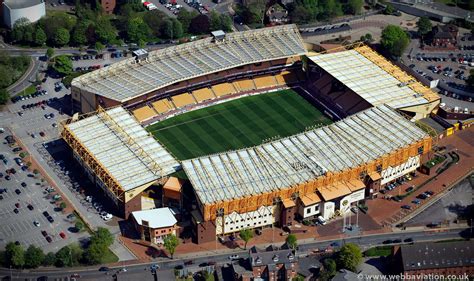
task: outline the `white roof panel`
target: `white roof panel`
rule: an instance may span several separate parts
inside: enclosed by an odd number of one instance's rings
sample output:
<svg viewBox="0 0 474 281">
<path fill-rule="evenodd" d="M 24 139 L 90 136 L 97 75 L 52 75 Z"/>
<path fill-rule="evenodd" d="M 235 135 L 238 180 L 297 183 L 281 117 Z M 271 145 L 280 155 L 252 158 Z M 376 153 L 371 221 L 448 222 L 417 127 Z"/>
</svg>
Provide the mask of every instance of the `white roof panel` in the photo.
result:
<svg viewBox="0 0 474 281">
<path fill-rule="evenodd" d="M 143 128 L 133 116 L 121 107 L 116 107 L 67 125 L 73 134 L 121 186 L 126 191 L 151 182 L 171 173 L 175 172 L 178 168 L 179 164 L 169 152 Z"/>
<path fill-rule="evenodd" d="M 361 54 L 356 49 L 344 51 L 324 54 L 320 54 L 310 57 L 311 60 L 327 72 L 374 106 L 386 104 L 394 108 L 401 108 L 428 103 L 428 100 L 408 86 L 403 84 L 393 76 Z"/>
<path fill-rule="evenodd" d="M 150 228 L 161 228 L 170 227 L 176 224 L 177 221 L 170 208 L 160 208 L 148 210 L 134 211 L 132 214 L 136 221 L 142 226 L 143 221 L 147 221 Z"/>
<path fill-rule="evenodd" d="M 212 37 L 167 48 L 149 52 L 147 59 L 137 63 L 134 57 L 114 64 L 108 67 L 88 73 L 74 79 L 72 85 L 86 91 L 114 100 L 123 102 L 138 96 L 151 92 L 180 81 L 243 65 L 305 54 L 306 50 L 296 25 L 284 25 L 273 27 L 225 34 L 225 41 L 214 42 Z"/>
<path fill-rule="evenodd" d="M 232 200 L 284 188 L 320 177 L 327 172 L 336 172 L 356 167 L 411 144 L 426 137 L 426 133 L 388 106 L 382 105 L 358 113 L 328 126 L 316 129 L 254 147 L 187 160 L 182 162 L 182 166 L 191 182 L 198 197 L 202 204 L 212 204 L 219 201 Z"/>
</svg>

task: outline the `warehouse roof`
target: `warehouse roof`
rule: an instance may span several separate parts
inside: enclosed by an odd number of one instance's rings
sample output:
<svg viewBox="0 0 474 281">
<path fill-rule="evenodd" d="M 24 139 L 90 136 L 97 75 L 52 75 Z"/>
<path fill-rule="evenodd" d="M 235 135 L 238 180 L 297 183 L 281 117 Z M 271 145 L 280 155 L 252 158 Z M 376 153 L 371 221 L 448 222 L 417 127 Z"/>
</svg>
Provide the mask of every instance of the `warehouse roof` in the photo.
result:
<svg viewBox="0 0 474 281">
<path fill-rule="evenodd" d="M 424 86 L 413 77 L 407 74 L 368 47 L 364 46 L 355 49 L 334 53 L 320 54 L 310 57 L 311 60 L 327 72 L 374 106 L 382 104 L 386 104 L 394 108 L 403 108 L 427 103 L 440 98 L 428 88 Z"/>
<path fill-rule="evenodd" d="M 160 208 L 148 210 L 135 211 L 131 213 L 139 225 L 143 225 L 143 221 L 147 221 L 150 228 L 159 228 L 170 227 L 176 224 L 178 222 L 169 207 L 164 208 Z"/>
<path fill-rule="evenodd" d="M 111 177 L 115 178 L 125 191 L 138 187 L 156 180 L 175 171 L 179 164 L 167 150 L 147 132 L 126 110 L 121 107 L 117 107 L 112 109 L 99 113 L 73 123 L 66 125 L 75 137 L 106 170 Z"/>
<path fill-rule="evenodd" d="M 4 6 L 5 5 L 11 9 L 21 9 L 31 7 L 39 4 L 44 3 L 44 0 L 7 0 L 4 2 Z"/>
<path fill-rule="evenodd" d="M 216 41 L 211 37 L 163 49 L 150 52 L 147 59 L 138 62 L 133 58 L 116 63 L 108 67 L 85 74 L 73 80 L 72 85 L 82 89 L 113 100 L 123 102 L 138 96 L 151 92 L 180 81 L 247 64 L 306 54 L 303 42 L 295 25 L 284 25 L 275 27 L 225 34 L 225 39 L 221 41 Z"/>
<path fill-rule="evenodd" d="M 358 113 L 328 126 L 312 130 L 254 147 L 187 160 L 182 162 L 182 166 L 192 184 L 202 204 L 211 204 L 225 200 L 232 200 L 285 188 L 317 178 L 328 172 L 336 172 L 351 168 L 378 158 L 386 154 L 425 138 L 427 134 L 388 106 L 382 105 Z"/>
<path fill-rule="evenodd" d="M 433 269 L 445 268 L 464 267 L 474 266 L 474 241 L 458 241 L 454 242 L 448 242 L 440 243 L 436 242 L 417 243 L 413 245 L 401 245 L 401 252 L 403 267 L 404 271 L 414 270 Z"/>
</svg>

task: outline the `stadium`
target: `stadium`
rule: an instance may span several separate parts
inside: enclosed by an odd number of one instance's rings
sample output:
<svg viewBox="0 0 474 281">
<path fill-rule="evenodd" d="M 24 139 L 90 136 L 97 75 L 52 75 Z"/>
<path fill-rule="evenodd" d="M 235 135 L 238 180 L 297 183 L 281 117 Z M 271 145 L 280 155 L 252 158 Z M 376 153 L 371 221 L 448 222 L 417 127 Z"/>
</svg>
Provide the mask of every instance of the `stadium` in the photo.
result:
<svg viewBox="0 0 474 281">
<path fill-rule="evenodd" d="M 327 220 L 346 212 L 359 201 L 376 197 L 382 186 L 415 170 L 429 155 L 433 141 L 429 128 L 415 122 L 437 110 L 440 100 L 434 92 L 366 46 L 358 44 L 321 53 L 312 52 L 310 44 L 304 43 L 295 24 L 234 33 L 213 32 L 211 37 L 152 52 L 138 51 L 134 57 L 76 78 L 72 83 L 73 109 L 79 113 L 61 123 L 61 134 L 90 179 L 116 204 L 120 214 L 126 218 L 134 211 L 150 208 L 145 194 L 147 190 L 157 189 L 164 199 L 169 193 L 165 182 L 176 176 L 185 179 L 190 191 L 178 188 L 176 200 L 189 211 L 196 243 L 214 241 L 216 236 L 231 234 L 245 228 L 260 228 L 274 225 L 291 228 L 296 220 L 319 217 Z"/>
</svg>

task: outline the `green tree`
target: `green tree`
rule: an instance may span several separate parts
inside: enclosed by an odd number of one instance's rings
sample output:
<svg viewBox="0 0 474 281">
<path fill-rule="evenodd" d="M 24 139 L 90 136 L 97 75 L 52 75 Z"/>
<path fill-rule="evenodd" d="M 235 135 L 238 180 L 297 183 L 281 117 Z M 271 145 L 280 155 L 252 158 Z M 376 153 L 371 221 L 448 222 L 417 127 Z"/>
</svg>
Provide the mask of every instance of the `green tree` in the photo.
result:
<svg viewBox="0 0 474 281">
<path fill-rule="evenodd" d="M 25 266 L 29 268 L 36 268 L 41 265 L 42 265 L 44 260 L 45 256 L 42 249 L 37 247 L 33 245 L 30 245 L 26 251 L 25 254 Z"/>
<path fill-rule="evenodd" d="M 336 264 L 335 260 L 330 258 L 328 258 L 323 260 L 323 269 L 320 275 L 320 280 L 324 281 L 329 280 L 330 280 L 335 276 L 337 267 Z"/>
<path fill-rule="evenodd" d="M 80 46 L 84 45 L 88 43 L 87 31 L 89 27 L 90 23 L 86 21 L 82 21 L 77 24 L 73 30 L 71 38 L 72 43 L 75 45 Z"/>
<path fill-rule="evenodd" d="M 65 209 L 67 206 L 65 202 L 61 202 L 59 207 L 62 209 Z"/>
<path fill-rule="evenodd" d="M 107 247 L 108 247 L 113 244 L 114 238 L 114 237 L 107 228 L 102 227 L 98 227 L 97 231 L 95 231 L 91 237 L 91 243 L 97 243 L 105 245 Z"/>
<path fill-rule="evenodd" d="M 54 55 L 54 49 L 52 48 L 48 48 L 46 52 L 46 57 L 47 55 L 48 59 L 51 59 Z"/>
<path fill-rule="evenodd" d="M 146 23 L 145 23 L 141 17 L 136 17 L 129 19 L 127 23 L 127 35 L 130 41 L 135 42 L 139 42 L 137 41 L 141 40 L 147 41 L 148 38 L 151 33 L 150 29 Z"/>
<path fill-rule="evenodd" d="M 106 44 L 115 40 L 117 36 L 117 30 L 111 22 L 109 18 L 107 17 L 100 17 L 98 21 L 96 22 L 95 27 L 95 33 L 97 40 L 104 44 Z"/>
<path fill-rule="evenodd" d="M 292 277 L 292 281 L 303 281 L 306 279 L 301 275 L 296 275 L 293 279 Z"/>
<path fill-rule="evenodd" d="M 98 41 L 99 42 L 96 42 L 94 47 L 95 49 L 96 50 L 100 53 L 101 52 L 105 49 L 105 45 Z"/>
<path fill-rule="evenodd" d="M 70 40 L 70 34 L 68 30 L 64 28 L 59 28 L 55 33 L 53 40 L 54 44 L 58 46 L 64 46 L 68 44 Z"/>
<path fill-rule="evenodd" d="M 192 19 L 189 27 L 189 31 L 194 34 L 201 34 L 208 33 L 210 30 L 210 25 L 209 18 L 205 15 L 198 15 Z"/>
<path fill-rule="evenodd" d="M 51 266 L 55 264 L 56 258 L 55 253 L 51 252 L 50 252 L 46 254 L 43 260 L 43 265 L 46 266 Z"/>
<path fill-rule="evenodd" d="M 363 0 L 349 0 L 347 4 L 347 12 L 352 14 L 356 15 L 360 13 L 363 6 Z"/>
<path fill-rule="evenodd" d="M 55 61 L 53 65 L 53 69 L 59 74 L 65 76 L 66 76 L 72 73 L 73 71 L 72 61 L 71 60 L 69 56 L 65 55 L 62 55 L 55 57 Z"/>
<path fill-rule="evenodd" d="M 45 44 L 47 39 L 46 34 L 42 28 L 41 27 L 37 27 L 34 34 L 34 43 L 39 46 L 41 46 Z"/>
<path fill-rule="evenodd" d="M 3 79 L 0 79 L 0 89 L 6 88 L 14 82 L 13 79 L 13 72 L 12 74 L 13 69 L 10 67 L 4 66 L 0 66 L 0 77 Z"/>
<path fill-rule="evenodd" d="M 218 13 L 214 10 L 212 10 L 210 14 L 210 21 L 209 19 L 210 25 L 210 29 L 213 30 L 217 30 L 221 29 L 221 23 L 220 14 Z"/>
<path fill-rule="evenodd" d="M 251 229 L 242 229 L 239 234 L 239 235 L 243 241 L 244 239 L 245 244 L 244 245 L 244 249 L 246 249 L 248 243 L 253 237 L 253 233 Z"/>
<path fill-rule="evenodd" d="M 409 45 L 410 41 L 409 37 L 405 31 L 398 26 L 392 25 L 388 25 L 383 29 L 381 39 L 381 44 L 384 49 L 388 51 L 391 55 L 396 57 L 400 57 L 405 49 Z"/>
<path fill-rule="evenodd" d="M 172 23 L 171 19 L 167 19 L 162 23 L 161 28 L 161 32 L 162 36 L 168 38 L 173 39 L 174 34 L 173 25 L 173 21 Z"/>
<path fill-rule="evenodd" d="M 176 249 L 176 248 L 179 244 L 179 239 L 173 234 L 169 235 L 167 235 L 164 239 L 164 246 L 171 256 L 171 258 L 172 260 Z"/>
<path fill-rule="evenodd" d="M 90 244 L 84 253 L 84 259 L 88 264 L 93 265 L 101 263 L 102 259 L 108 248 L 105 244 L 94 242 L 95 243 L 90 243 Z"/>
<path fill-rule="evenodd" d="M 189 12 L 189 11 L 185 9 L 181 9 L 178 14 L 177 17 L 178 21 L 180 21 L 182 25 L 184 32 L 189 32 L 189 27 L 192 20 L 194 18 L 199 15 L 196 11 Z"/>
<path fill-rule="evenodd" d="M 337 262 L 339 266 L 339 267 L 347 269 L 351 271 L 355 272 L 358 266 L 362 260 L 362 253 L 360 249 L 356 244 L 352 243 L 348 243 L 341 247 L 341 248 L 337 256 Z"/>
<path fill-rule="evenodd" d="M 297 24 L 304 24 L 308 23 L 314 19 L 313 15 L 315 14 L 310 11 L 312 10 L 307 8 L 302 5 L 298 5 L 292 10 L 291 10 L 289 14 L 293 22 Z"/>
<path fill-rule="evenodd" d="M 432 30 L 432 26 L 431 22 L 428 17 L 420 17 L 416 24 L 418 29 L 418 33 L 422 38 Z"/>
<path fill-rule="evenodd" d="M 388 3 L 387 2 L 386 7 L 384 10 L 384 14 L 388 15 L 392 15 L 395 11 L 395 9 L 392 4 Z"/>
<path fill-rule="evenodd" d="M 286 239 L 286 243 L 291 249 L 295 250 L 297 246 L 297 237 L 293 234 L 289 234 Z"/>
<path fill-rule="evenodd" d="M 18 42 L 31 43 L 33 40 L 34 27 L 31 23 L 27 18 L 24 17 L 19 19 L 14 23 L 12 30 L 12 37 L 13 41 Z"/>
<path fill-rule="evenodd" d="M 84 227 L 84 223 L 82 221 L 78 220 L 75 222 L 75 229 L 76 227 L 77 231 L 81 231 Z"/>
<path fill-rule="evenodd" d="M 182 25 L 177 19 L 173 18 L 172 21 L 173 30 L 174 38 L 181 38 L 183 35 L 183 30 Z"/>
<path fill-rule="evenodd" d="M 4 88 L 0 88 L 0 104 L 6 104 L 8 102 L 9 98 L 10 98 L 8 93 L 6 89 Z"/>
<path fill-rule="evenodd" d="M 65 267 L 72 266 L 73 264 L 72 250 L 71 249 L 69 246 L 65 246 L 59 250 L 55 255 L 55 265 L 58 267 Z"/>
<path fill-rule="evenodd" d="M 7 266 L 11 266 L 16 268 L 20 268 L 24 266 L 25 262 L 25 252 L 22 246 L 20 245 L 16 245 L 15 243 L 11 242 L 6 245 L 5 252 L 5 257 L 7 264 Z"/>
</svg>

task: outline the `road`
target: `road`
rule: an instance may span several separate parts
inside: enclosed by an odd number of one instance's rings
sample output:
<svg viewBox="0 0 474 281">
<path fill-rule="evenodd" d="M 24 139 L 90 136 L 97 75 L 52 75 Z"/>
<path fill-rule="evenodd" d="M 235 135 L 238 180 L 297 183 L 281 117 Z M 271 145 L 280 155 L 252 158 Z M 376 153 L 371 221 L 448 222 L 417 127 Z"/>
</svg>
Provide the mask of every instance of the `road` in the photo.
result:
<svg viewBox="0 0 474 281">
<path fill-rule="evenodd" d="M 357 243 L 363 248 L 368 248 L 373 246 L 382 244 L 384 240 L 393 239 L 401 239 L 412 238 L 415 242 L 428 241 L 432 241 L 461 238 L 465 236 L 465 233 L 469 233 L 469 229 L 461 228 L 447 230 L 443 232 L 419 231 L 404 231 L 382 234 L 362 236 L 358 236 L 344 239 L 340 244 L 349 243 Z M 44 276 L 51 278 L 65 278 L 77 273 L 81 276 L 81 279 L 98 280 L 115 280 L 111 275 L 123 267 L 121 265 L 110 270 L 109 276 L 103 272 L 99 272 L 97 267 L 81 268 L 82 269 L 52 270 L 25 271 L 5 269 L 0 269 L 0 277 L 7 277 L 12 276 L 13 280 L 22 280 Z M 133 280 L 155 280 L 153 275 L 147 269 L 151 263 L 144 263 L 135 265 L 126 266 L 127 272 L 121 272 L 116 279 L 127 280 L 131 280 L 133 275 Z M 220 265 L 227 263 L 229 254 L 215 254 L 207 256 L 201 256 L 193 258 L 193 264 L 187 267 L 189 271 L 198 271 L 198 265 L 205 262 L 214 261 Z M 303 256 L 307 254 L 312 250 L 316 248 L 323 249 L 328 247 L 335 240 L 327 240 L 318 242 L 308 241 L 300 241 L 300 243 L 308 242 L 309 243 L 299 245 L 298 256 Z M 167 260 L 156 263 L 160 265 L 159 275 L 160 271 L 172 269 L 179 265 L 183 265 L 184 260 Z M 237 254 L 241 257 L 246 257 L 247 252 L 243 250 L 232 254 Z"/>
</svg>

